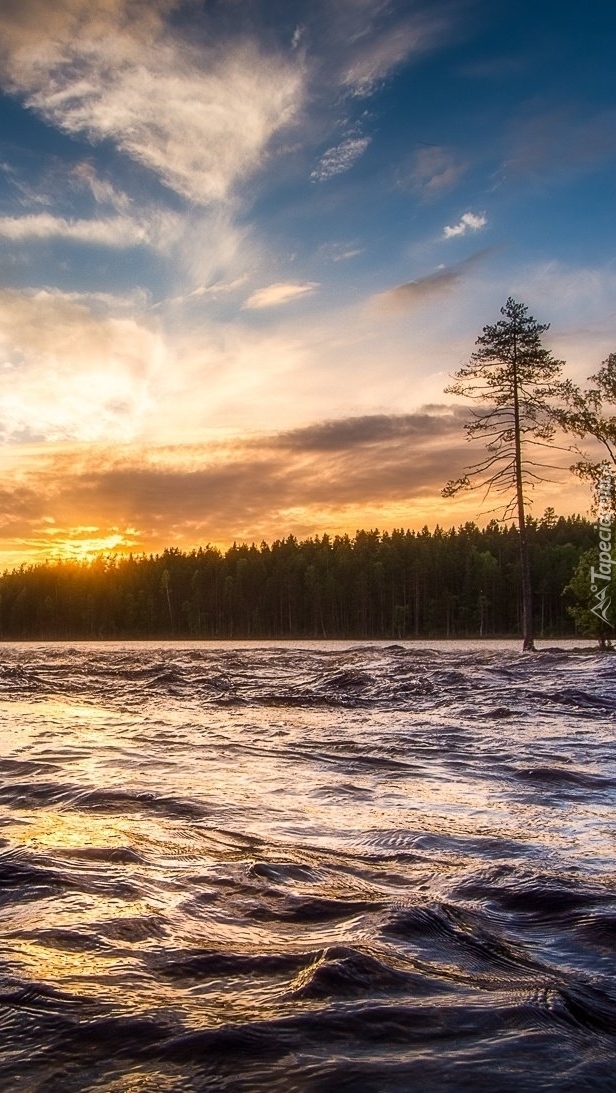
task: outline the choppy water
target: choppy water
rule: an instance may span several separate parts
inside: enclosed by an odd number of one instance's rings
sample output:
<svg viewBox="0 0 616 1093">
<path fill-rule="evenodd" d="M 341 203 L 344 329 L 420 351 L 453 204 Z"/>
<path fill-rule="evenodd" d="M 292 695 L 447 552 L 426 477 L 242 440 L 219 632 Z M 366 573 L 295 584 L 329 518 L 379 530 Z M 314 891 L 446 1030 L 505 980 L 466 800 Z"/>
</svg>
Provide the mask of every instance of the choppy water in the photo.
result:
<svg viewBox="0 0 616 1093">
<path fill-rule="evenodd" d="M 194 1091 L 488 1091 L 616 1089 L 616 890 L 615 885 L 616 663 L 591 651 L 554 650 L 523 657 L 514 646 L 241 645 L 10 645 L 0 647 L 0 1090 L 45 1093 L 190 1093 Z"/>
</svg>

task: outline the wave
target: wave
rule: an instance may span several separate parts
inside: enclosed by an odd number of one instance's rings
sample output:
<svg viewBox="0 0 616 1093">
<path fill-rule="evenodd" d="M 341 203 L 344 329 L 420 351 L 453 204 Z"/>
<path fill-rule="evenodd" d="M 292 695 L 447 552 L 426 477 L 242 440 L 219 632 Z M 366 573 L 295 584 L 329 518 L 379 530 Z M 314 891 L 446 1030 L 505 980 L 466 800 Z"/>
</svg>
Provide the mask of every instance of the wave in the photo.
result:
<svg viewBox="0 0 616 1093">
<path fill-rule="evenodd" d="M 499 1091 L 611 1089 L 616 1052 L 615 929 L 612 810 L 616 771 L 613 743 L 615 688 L 604 657 L 563 648 L 526 657 L 509 648 L 419 647 L 401 643 L 348 646 L 5 646 L 0 675 L 0 702 L 5 723 L 0 760 L 0 906 L 4 926 L 0 962 L 0 1087 L 36 1093 L 107 1093 L 221 1090 L 315 1091 L 492 1090 L 497 1076 Z"/>
</svg>

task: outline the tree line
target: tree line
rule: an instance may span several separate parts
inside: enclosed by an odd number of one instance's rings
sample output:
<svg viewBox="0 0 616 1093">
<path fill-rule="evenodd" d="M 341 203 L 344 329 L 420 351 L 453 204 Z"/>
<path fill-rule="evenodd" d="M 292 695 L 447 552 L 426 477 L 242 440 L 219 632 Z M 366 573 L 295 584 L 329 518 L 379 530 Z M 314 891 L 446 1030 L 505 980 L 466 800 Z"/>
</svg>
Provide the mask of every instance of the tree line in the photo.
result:
<svg viewBox="0 0 616 1093">
<path fill-rule="evenodd" d="M 147 639 L 332 638 L 382 639 L 495 637 L 519 634 L 524 608 L 518 527 L 493 521 L 482 529 L 470 522 L 455 529 L 358 531 L 354 537 L 322 535 L 300 541 L 293 536 L 260 545 L 235 544 L 224 552 L 211 545 L 187 552 L 169 548 L 158 555 L 98 558 L 88 562 L 61 561 L 25 566 L 0 576 L 0 637 L 5 640 Z M 596 542 L 596 526 L 584 517 L 559 517 L 549 508 L 541 519 L 526 519 L 526 529 L 534 580 L 532 605 L 534 629 L 542 637 L 572 636 L 576 629 L 566 589 L 582 559 Z"/>
<path fill-rule="evenodd" d="M 563 363 L 541 344 L 549 325 L 536 322 L 525 305 L 508 298 L 499 321 L 484 327 L 467 364 L 461 367 L 446 390 L 475 402 L 465 427 L 469 439 L 483 441 L 484 453 L 459 479 L 448 481 L 442 492 L 446 498 L 468 488 L 499 496 L 502 517 L 482 530 L 472 523 L 450 531 L 358 531 L 355 537 L 325 535 L 299 542 L 292 536 L 260 547 L 234 544 L 225 554 L 210 546 L 187 553 L 173 549 L 155 557 L 101 558 L 87 564 L 61 563 L 24 567 L 0 577 L 0 638 L 153 638 L 352 637 L 356 638 L 457 637 L 522 634 L 524 651 L 533 651 L 535 636 L 567 635 L 577 629 L 597 637 L 602 647 L 610 647 L 615 626 L 616 578 L 612 533 L 616 511 L 616 354 L 610 354 L 585 390 L 562 377 Z M 541 481 L 557 432 L 578 459 L 571 470 L 592 484 L 598 524 L 579 518 L 557 518 L 551 509 L 538 521 L 528 516 L 529 488 Z M 601 461 L 588 456 L 569 441 L 591 439 L 603 453 Z"/>
</svg>

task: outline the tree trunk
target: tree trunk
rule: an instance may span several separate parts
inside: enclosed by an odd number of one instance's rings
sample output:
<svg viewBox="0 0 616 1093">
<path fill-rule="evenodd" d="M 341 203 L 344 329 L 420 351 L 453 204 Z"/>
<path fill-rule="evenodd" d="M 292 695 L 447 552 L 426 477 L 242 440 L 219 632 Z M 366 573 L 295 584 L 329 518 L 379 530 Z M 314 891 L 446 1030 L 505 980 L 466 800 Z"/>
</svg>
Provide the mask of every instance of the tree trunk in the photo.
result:
<svg viewBox="0 0 616 1093">
<path fill-rule="evenodd" d="M 515 438 L 515 470 L 519 541 L 519 547 L 522 593 L 522 610 L 523 652 L 535 652 L 533 625 L 532 584 L 525 515 L 522 469 L 522 459 L 517 361 L 517 349 L 514 338 L 513 371 L 514 430 Z"/>
<path fill-rule="evenodd" d="M 524 512 L 519 513 L 519 535 L 522 593 L 522 617 L 523 639 L 523 652 L 535 651 L 533 623 L 532 590 L 530 564 Z"/>
</svg>

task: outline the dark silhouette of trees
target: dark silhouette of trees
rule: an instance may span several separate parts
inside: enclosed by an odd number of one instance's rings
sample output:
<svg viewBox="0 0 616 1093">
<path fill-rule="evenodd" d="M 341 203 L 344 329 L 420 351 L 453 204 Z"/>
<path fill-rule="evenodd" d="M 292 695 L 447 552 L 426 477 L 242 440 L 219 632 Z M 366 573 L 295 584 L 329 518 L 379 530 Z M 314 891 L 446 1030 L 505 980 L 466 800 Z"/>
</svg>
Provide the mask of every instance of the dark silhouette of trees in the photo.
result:
<svg viewBox="0 0 616 1093">
<path fill-rule="evenodd" d="M 354 537 L 323 535 L 301 541 L 292 536 L 259 546 L 236 543 L 224 553 L 211 546 L 184 553 L 174 548 L 159 555 L 99 558 L 89 563 L 61 562 L 19 567 L 0 576 L 0 636 L 4 639 L 153 639 L 328 638 L 389 639 L 512 635 L 518 630 L 522 587 L 517 527 L 493 521 L 483 529 L 470 522 L 456 529 L 361 531 Z M 574 626 L 561 591 L 571 580 L 581 555 L 596 545 L 595 525 L 580 517 L 558 518 L 550 509 L 542 520 L 526 519 L 528 546 L 537 582 L 533 605 L 536 626 L 544 636 L 573 634 Z"/>
<path fill-rule="evenodd" d="M 487 454 L 461 478 L 448 483 L 443 491 L 444 496 L 452 496 L 462 489 L 483 489 L 486 495 L 495 492 L 504 496 L 503 519 L 515 515 L 518 531 L 522 602 L 523 651 L 534 650 L 534 620 L 531 570 L 526 508 L 529 503 L 528 487 L 544 479 L 540 472 L 546 464 L 533 456 L 536 445 L 545 446 L 553 438 L 555 426 L 552 408 L 554 401 L 562 398 L 568 387 L 560 378 L 562 366 L 541 343 L 541 336 L 550 326 L 536 322 L 524 304 L 515 301 L 510 297 L 501 311 L 503 318 L 493 325 L 486 325 L 476 342 L 477 348 L 466 365 L 457 372 L 447 392 L 471 398 L 479 404 L 466 428 L 468 439 L 484 438 Z"/>
</svg>

